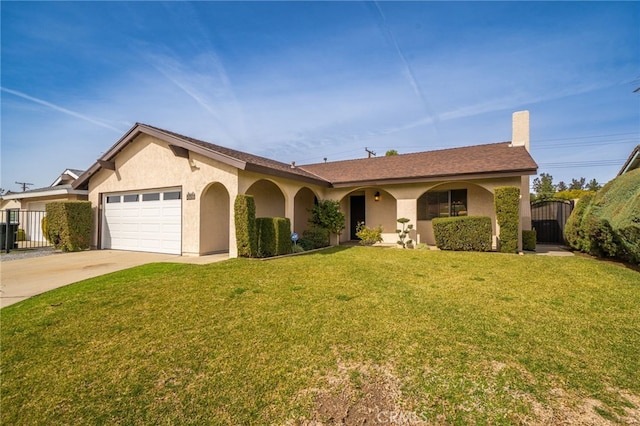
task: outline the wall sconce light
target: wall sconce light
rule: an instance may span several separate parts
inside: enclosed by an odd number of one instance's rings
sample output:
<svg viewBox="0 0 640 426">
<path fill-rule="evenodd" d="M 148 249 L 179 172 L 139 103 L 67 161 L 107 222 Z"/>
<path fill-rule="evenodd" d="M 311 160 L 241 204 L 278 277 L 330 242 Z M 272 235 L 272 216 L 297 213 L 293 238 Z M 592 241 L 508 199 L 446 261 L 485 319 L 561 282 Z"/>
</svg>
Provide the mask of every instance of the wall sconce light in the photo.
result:
<svg viewBox="0 0 640 426">
<path fill-rule="evenodd" d="M 374 195 L 374 199 L 376 202 L 380 200 L 380 192 L 376 192 Z"/>
</svg>

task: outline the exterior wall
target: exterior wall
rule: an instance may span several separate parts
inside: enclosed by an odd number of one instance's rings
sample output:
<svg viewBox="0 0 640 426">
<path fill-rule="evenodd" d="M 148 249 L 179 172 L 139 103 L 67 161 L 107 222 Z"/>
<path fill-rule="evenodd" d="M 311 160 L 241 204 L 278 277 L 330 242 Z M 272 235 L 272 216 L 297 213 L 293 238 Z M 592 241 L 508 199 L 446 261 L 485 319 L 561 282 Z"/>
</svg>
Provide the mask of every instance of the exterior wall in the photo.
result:
<svg viewBox="0 0 640 426">
<path fill-rule="evenodd" d="M 496 222 L 493 195 L 495 188 L 501 186 L 515 186 L 520 187 L 529 181 L 529 176 L 521 177 L 485 179 L 478 179 L 470 181 L 456 181 L 401 184 L 370 188 L 334 188 L 327 190 L 327 197 L 341 201 L 341 209 L 346 217 L 346 228 L 339 238 L 342 243 L 350 239 L 349 216 L 349 196 L 356 194 L 366 194 L 366 221 L 368 226 L 383 225 L 383 238 L 385 243 L 395 243 L 397 239 L 395 231 L 397 227 L 396 219 L 402 217 L 409 218 L 414 227 L 409 237 L 417 243 L 424 243 L 435 246 L 435 240 L 431 221 L 417 221 L 417 199 L 424 193 L 430 191 L 441 191 L 455 189 L 467 189 L 467 199 L 469 215 L 480 216 L 489 216 L 492 220 L 492 230 L 495 249 L 497 239 L 498 227 Z M 527 220 L 526 214 L 529 209 L 527 203 L 527 207 L 521 207 L 523 224 L 528 220 L 530 225 L 530 212 Z M 381 200 L 377 202 L 373 201 L 373 194 L 377 191 L 381 191 Z"/>
<path fill-rule="evenodd" d="M 285 198 L 283 193 L 275 183 L 265 179 L 262 179 L 257 181 L 249 187 L 245 193 L 254 197 L 256 208 L 256 217 L 285 217 Z"/>
<path fill-rule="evenodd" d="M 339 197 L 341 211 L 345 214 L 345 229 L 340 236 L 340 242 L 345 242 L 349 241 L 351 237 L 350 208 L 350 196 L 363 195 L 365 198 L 365 224 L 369 227 L 374 227 L 381 225 L 383 229 L 383 238 L 384 242 L 395 242 L 396 216 L 396 199 L 389 193 L 380 187 L 368 187 L 366 188 L 353 188 L 347 192 L 343 190 L 333 190 L 329 192 L 329 198 L 334 200 Z M 380 196 L 379 201 L 375 201 L 375 193 L 380 191 Z"/>
<path fill-rule="evenodd" d="M 295 218 L 292 222 L 293 230 L 299 234 L 302 237 L 303 232 L 309 228 L 308 222 L 311 217 L 310 209 L 314 206 L 314 199 L 316 196 L 313 191 L 305 187 L 298 191 L 294 198 L 294 214 Z"/>
<path fill-rule="evenodd" d="M 492 224 L 492 234 L 495 240 L 497 226 L 496 221 L 493 194 L 486 189 L 471 183 L 461 182 L 459 183 L 446 183 L 432 188 L 431 191 L 442 191 L 458 189 L 467 189 L 467 207 L 469 216 L 487 216 L 491 218 Z M 418 221 L 418 233 L 420 236 L 420 242 L 435 246 L 435 239 L 433 231 L 432 221 Z"/>
<path fill-rule="evenodd" d="M 397 225 L 396 220 L 397 200 L 390 194 L 386 191 L 380 188 L 365 188 L 365 200 L 366 220 L 365 222 L 368 227 L 375 227 L 381 224 L 383 231 L 382 236 L 384 242 L 391 242 L 395 243 L 397 236 L 395 232 Z M 380 191 L 380 197 L 379 201 L 375 201 L 375 193 Z"/>
<path fill-rule="evenodd" d="M 21 209 L 22 205 L 20 201 L 13 199 L 11 200 L 0 200 L 0 210 L 15 209 Z"/>
<path fill-rule="evenodd" d="M 27 200 L 22 200 L 22 210 L 28 210 L 45 211 L 47 203 L 57 201 L 86 201 L 88 197 L 83 195 L 73 194 L 69 194 L 65 196 L 56 196 L 32 198 Z"/>
<path fill-rule="evenodd" d="M 77 194 L 67 194 L 63 196 L 56 195 L 41 197 L 32 197 L 34 196 L 22 199 L 0 200 L 0 210 L 12 209 L 31 210 L 39 210 L 44 211 L 46 203 L 56 201 L 72 201 L 83 200 L 85 201 L 89 198 L 85 195 Z"/>
<path fill-rule="evenodd" d="M 232 224 L 230 221 L 226 221 L 222 218 L 230 218 L 231 201 L 225 187 L 219 183 L 213 183 L 204 190 L 200 198 L 200 248 L 199 253 L 204 254 L 215 253 L 228 251 L 230 247 L 229 234 Z"/>
<path fill-rule="evenodd" d="M 252 172 L 239 171 L 238 193 L 254 195 L 256 204 L 256 217 L 273 217 L 277 216 L 289 218 L 291 222 L 292 227 L 297 226 L 308 217 L 306 210 L 313 207 L 313 197 L 308 196 L 301 198 L 296 202 L 296 196 L 304 187 L 309 190 L 319 199 L 325 198 L 326 188 L 285 178 L 274 177 Z M 300 234 L 304 229 L 294 229 Z M 298 213 L 302 207 L 305 211 Z M 305 207 L 305 202 L 309 203 Z"/>
<path fill-rule="evenodd" d="M 95 248 L 99 243 L 98 234 L 102 218 L 99 209 L 102 194 L 180 187 L 182 192 L 182 255 L 199 255 L 228 248 L 230 257 L 237 257 L 233 205 L 237 194 L 250 193 L 256 198 L 257 216 L 283 216 L 289 218 L 295 230 L 301 234 L 308 219 L 307 209 L 313 206 L 313 197 L 338 200 L 346 217 L 346 228 L 338 239 L 343 242 L 350 238 L 349 195 L 360 194 L 365 195 L 366 222 L 368 226 L 382 225 L 384 241 L 393 244 L 396 240 L 397 217 L 408 217 L 415 228 L 410 237 L 415 241 L 435 245 L 431 221 L 418 221 L 417 200 L 425 192 L 433 190 L 467 189 L 468 214 L 492 217 L 494 239 L 498 231 L 493 204 L 493 192 L 497 186 L 519 186 L 523 195 L 528 193 L 529 176 L 520 177 L 431 182 L 389 185 L 373 187 L 328 188 L 297 181 L 244 171 L 189 151 L 189 159 L 174 156 L 167 143 L 142 133 L 115 157 L 116 171 L 101 169 L 89 180 L 89 200 L 93 204 L 95 226 L 92 243 Z M 530 213 L 527 195 L 521 203 L 521 229 L 530 228 Z M 375 191 L 382 193 L 379 201 L 374 200 Z M 221 200 L 227 200 L 227 206 L 220 206 Z M 211 233 L 225 237 L 210 238 Z"/>
<path fill-rule="evenodd" d="M 227 165 L 191 152 L 188 159 L 176 157 L 166 143 L 143 133 L 123 149 L 115 159 L 116 171 L 101 169 L 89 180 L 89 200 L 93 205 L 95 223 L 99 224 L 103 217 L 98 210 L 101 194 L 128 191 L 180 187 L 182 192 L 182 255 L 200 255 L 200 218 L 201 198 L 206 187 L 212 183 L 217 182 L 225 186 L 232 204 L 237 194 L 237 169 Z M 229 224 L 229 255 L 234 258 L 237 254 L 232 210 L 225 222 Z M 91 244 L 96 247 L 98 243 L 98 230 L 99 226 L 95 226 Z M 193 193 L 193 197 L 186 196 Z"/>
</svg>

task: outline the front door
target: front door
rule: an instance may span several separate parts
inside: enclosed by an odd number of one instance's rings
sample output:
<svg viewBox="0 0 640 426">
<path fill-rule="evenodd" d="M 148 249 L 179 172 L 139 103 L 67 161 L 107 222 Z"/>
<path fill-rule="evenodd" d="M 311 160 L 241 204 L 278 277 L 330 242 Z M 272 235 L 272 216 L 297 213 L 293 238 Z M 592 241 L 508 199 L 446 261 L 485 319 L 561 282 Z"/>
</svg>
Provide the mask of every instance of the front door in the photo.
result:
<svg viewBox="0 0 640 426">
<path fill-rule="evenodd" d="M 359 239 L 356 235 L 356 229 L 359 222 L 365 222 L 365 196 L 363 195 L 350 196 L 350 238 L 353 240 Z"/>
</svg>

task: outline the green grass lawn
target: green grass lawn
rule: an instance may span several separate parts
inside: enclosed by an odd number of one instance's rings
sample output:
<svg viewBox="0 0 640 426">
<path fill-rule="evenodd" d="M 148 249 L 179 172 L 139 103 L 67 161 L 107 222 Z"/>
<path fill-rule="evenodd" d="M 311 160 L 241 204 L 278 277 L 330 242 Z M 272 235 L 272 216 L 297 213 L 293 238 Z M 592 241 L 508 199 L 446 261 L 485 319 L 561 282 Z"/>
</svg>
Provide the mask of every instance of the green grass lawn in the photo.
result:
<svg viewBox="0 0 640 426">
<path fill-rule="evenodd" d="M 315 422 L 357 424 L 364 419 L 373 424 L 556 424 L 564 421 L 585 424 L 629 423 L 640 420 L 640 273 L 617 265 L 579 257 L 570 258 L 357 247 L 336 248 L 311 254 L 268 261 L 235 260 L 209 265 L 151 264 L 70 285 L 1 310 L 1 424 L 307 424 Z"/>
</svg>

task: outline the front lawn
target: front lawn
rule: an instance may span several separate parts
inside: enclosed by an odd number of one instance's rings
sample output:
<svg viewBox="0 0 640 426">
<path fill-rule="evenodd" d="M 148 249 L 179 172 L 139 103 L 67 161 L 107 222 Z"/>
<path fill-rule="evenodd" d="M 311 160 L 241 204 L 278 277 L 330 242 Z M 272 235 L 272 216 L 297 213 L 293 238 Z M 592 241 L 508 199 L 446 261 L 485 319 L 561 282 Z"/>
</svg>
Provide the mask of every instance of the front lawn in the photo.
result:
<svg viewBox="0 0 640 426">
<path fill-rule="evenodd" d="M 571 258 L 356 247 L 336 248 L 307 255 L 266 261 L 234 260 L 211 265 L 151 264 L 70 285 L 1 310 L 1 420 L 3 424 L 292 424 L 333 423 L 366 424 L 555 424 L 566 422 L 597 424 L 640 422 L 640 274 L 621 266 L 578 257 Z"/>
</svg>

